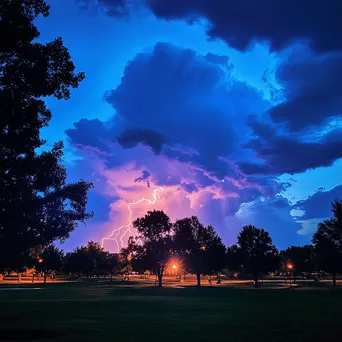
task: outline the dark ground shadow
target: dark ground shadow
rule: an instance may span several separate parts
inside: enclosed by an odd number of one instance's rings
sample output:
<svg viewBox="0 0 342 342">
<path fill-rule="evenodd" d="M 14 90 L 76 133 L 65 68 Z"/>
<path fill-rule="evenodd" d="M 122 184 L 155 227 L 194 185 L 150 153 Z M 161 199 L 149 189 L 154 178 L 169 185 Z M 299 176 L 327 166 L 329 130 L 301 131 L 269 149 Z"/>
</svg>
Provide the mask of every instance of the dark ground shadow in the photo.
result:
<svg viewBox="0 0 342 342">
<path fill-rule="evenodd" d="M 60 331 L 50 330 L 28 329 L 26 330 L 0 330 L 0 341 L 29 341 L 46 340 L 50 340 L 65 336 L 65 333 Z"/>
</svg>

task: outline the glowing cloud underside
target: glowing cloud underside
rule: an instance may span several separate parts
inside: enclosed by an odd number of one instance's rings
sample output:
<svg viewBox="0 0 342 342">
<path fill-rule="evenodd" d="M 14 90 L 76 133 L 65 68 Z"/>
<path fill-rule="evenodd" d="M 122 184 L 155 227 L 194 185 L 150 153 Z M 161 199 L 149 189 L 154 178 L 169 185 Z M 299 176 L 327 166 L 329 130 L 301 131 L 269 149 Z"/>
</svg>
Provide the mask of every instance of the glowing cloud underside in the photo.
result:
<svg viewBox="0 0 342 342">
<path fill-rule="evenodd" d="M 158 191 L 162 191 L 164 189 L 162 188 L 158 188 L 153 191 L 152 200 L 148 199 L 144 197 L 136 201 L 130 202 L 127 207 L 128 211 L 128 224 L 123 225 L 113 230 L 111 234 L 107 237 L 103 238 L 101 241 L 101 246 L 104 247 L 104 242 L 107 241 L 114 241 L 116 244 L 119 252 L 124 246 L 123 238 L 129 233 L 132 233 L 132 206 L 134 206 L 142 202 L 145 202 L 149 204 L 154 204 L 157 200 L 157 195 Z"/>
</svg>

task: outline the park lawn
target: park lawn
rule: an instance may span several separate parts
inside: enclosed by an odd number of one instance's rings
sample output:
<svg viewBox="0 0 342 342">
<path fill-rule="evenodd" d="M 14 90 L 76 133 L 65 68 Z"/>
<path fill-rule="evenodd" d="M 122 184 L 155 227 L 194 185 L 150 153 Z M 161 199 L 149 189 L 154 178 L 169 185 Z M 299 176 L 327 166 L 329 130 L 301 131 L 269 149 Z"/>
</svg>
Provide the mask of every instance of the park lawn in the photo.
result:
<svg viewBox="0 0 342 342">
<path fill-rule="evenodd" d="M 137 341 L 160 342 L 177 341 L 198 342 L 203 341 L 228 342 L 251 341 L 256 342 L 287 341 L 331 341 L 342 340 L 341 326 L 342 322 L 342 291 L 338 289 L 309 289 L 244 289 L 224 287 L 202 288 L 153 288 L 105 283 L 91 284 L 71 283 L 60 284 L 34 285 L 44 289 L 28 291 L 0 291 L 0 341 L 19 340 L 16 331 L 21 331 L 22 340 L 38 341 L 45 334 L 51 334 L 56 337 L 51 341 L 114 341 L 132 342 Z"/>
</svg>

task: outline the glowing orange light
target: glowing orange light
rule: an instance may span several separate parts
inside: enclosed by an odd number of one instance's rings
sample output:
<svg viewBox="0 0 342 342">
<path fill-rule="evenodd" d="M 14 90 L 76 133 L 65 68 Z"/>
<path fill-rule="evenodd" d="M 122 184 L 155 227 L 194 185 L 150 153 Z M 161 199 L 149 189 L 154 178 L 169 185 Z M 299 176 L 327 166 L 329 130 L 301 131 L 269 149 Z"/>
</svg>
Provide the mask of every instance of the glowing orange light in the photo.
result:
<svg viewBox="0 0 342 342">
<path fill-rule="evenodd" d="M 206 250 L 206 246 L 202 246 L 201 248 L 202 250 Z"/>
<path fill-rule="evenodd" d="M 38 260 L 39 263 L 42 263 L 43 261 L 42 257 L 41 259 L 40 257 Z"/>
<path fill-rule="evenodd" d="M 102 239 L 101 242 L 101 246 L 103 249 L 104 245 L 104 241 L 114 241 L 117 245 L 118 251 L 120 251 L 124 246 L 123 238 L 128 234 L 126 233 L 131 233 L 132 223 L 132 211 L 131 207 L 138 204 L 139 203 L 143 202 L 147 202 L 149 204 L 155 204 L 155 203 L 157 199 L 157 195 L 158 191 L 162 191 L 164 189 L 162 188 L 158 188 L 153 191 L 153 200 L 149 200 L 144 197 L 137 201 L 134 201 L 129 203 L 127 208 L 129 213 L 128 216 L 128 224 L 122 226 L 113 230 L 111 234 L 107 237 Z"/>
<path fill-rule="evenodd" d="M 175 264 L 171 267 L 174 269 L 178 268 L 177 267 Z"/>
<path fill-rule="evenodd" d="M 293 269 L 293 265 L 292 264 L 288 264 L 287 267 L 289 269 Z"/>
</svg>

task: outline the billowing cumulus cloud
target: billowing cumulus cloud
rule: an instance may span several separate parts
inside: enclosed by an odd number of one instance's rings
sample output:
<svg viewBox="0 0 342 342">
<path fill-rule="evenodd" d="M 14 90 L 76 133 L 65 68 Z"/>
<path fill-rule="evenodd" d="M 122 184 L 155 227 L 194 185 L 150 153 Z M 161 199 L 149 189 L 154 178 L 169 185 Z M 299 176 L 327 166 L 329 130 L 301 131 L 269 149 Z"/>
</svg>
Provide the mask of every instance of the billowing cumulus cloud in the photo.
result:
<svg viewBox="0 0 342 342">
<path fill-rule="evenodd" d="M 268 43 L 277 63 L 274 71 L 266 70 L 265 83 L 277 94 L 266 101 L 264 94 L 234 77 L 234 68 L 228 55 L 210 53 L 201 55 L 190 49 L 181 48 L 165 43 L 157 43 L 151 51 L 139 53 L 127 63 L 120 83 L 106 92 L 105 99 L 113 108 L 113 117 L 108 121 L 80 119 L 67 134 L 77 157 L 73 167 L 79 170 L 77 174 L 95 182 L 94 204 L 99 197 L 104 197 L 94 222 L 99 239 L 127 222 L 129 203 L 143 198 L 152 200 L 154 191 L 158 188 L 156 200 L 152 207 L 147 201 L 138 202 L 132 209 L 132 219 L 144 214 L 150 208 L 165 210 L 172 219 L 197 214 L 205 224 L 212 224 L 228 244 L 235 241 L 236 235 L 243 225 L 252 223 L 269 230 L 277 245 L 284 248 L 291 244 L 307 243 L 318 222 L 330 216 L 330 205 L 333 198 L 342 196 L 341 185 L 330 191 L 321 190 L 294 205 L 284 195 L 292 184 L 278 180 L 321 167 L 329 167 L 342 157 L 341 113 L 342 42 L 337 35 L 342 31 L 341 4 L 336 0 L 310 2 L 304 1 L 238 0 L 76 0 L 87 10 L 104 12 L 112 17 L 127 17 L 131 12 L 143 8 L 161 19 L 195 22 L 206 27 L 208 37 L 225 41 L 229 46 L 244 52 L 257 41 Z M 106 247 L 113 249 L 119 247 L 114 244 Z"/>
<path fill-rule="evenodd" d="M 207 224 L 213 224 L 227 242 L 234 242 L 237 231 L 241 228 L 241 220 L 235 217 L 242 203 L 250 203 L 262 197 L 268 202 L 288 185 L 280 183 L 273 175 L 246 175 L 238 165 L 238 160 L 251 157 L 250 152 L 241 146 L 250 136 L 249 115 L 256 113 L 263 113 L 269 109 L 270 105 L 261 94 L 247 84 L 234 79 L 229 58 L 210 54 L 205 56 L 197 55 L 194 51 L 160 43 L 151 52 L 138 54 L 127 66 L 120 84 L 114 89 L 106 93 L 106 100 L 113 105 L 116 115 L 107 122 L 82 119 L 67 131 L 71 144 L 76 148 L 83 164 L 89 162 L 90 173 L 96 175 L 96 188 L 113 199 L 109 207 L 109 221 L 105 225 L 110 233 L 109 227 L 118 227 L 127 222 L 127 207 L 129 203 L 143 197 L 150 199 L 155 189 L 161 189 L 154 207 L 165 210 L 174 219 L 184 216 L 196 214 Z M 141 202 L 133 211 L 134 218 L 149 208 L 148 204 Z"/>
<path fill-rule="evenodd" d="M 106 93 L 105 98 L 113 107 L 113 118 L 107 121 L 81 119 L 66 133 L 81 160 L 74 163 L 88 164 L 84 169 L 95 177 L 96 190 L 110 200 L 107 217 L 102 224 L 98 238 L 108 235 L 115 228 L 127 223 L 129 203 L 143 198 L 153 200 L 153 192 L 158 188 L 158 195 L 152 207 L 147 201 L 138 202 L 132 209 L 132 219 L 142 215 L 150 208 L 165 210 L 172 219 L 196 214 L 207 224 L 212 224 L 228 244 L 234 242 L 237 233 L 244 224 L 252 223 L 270 230 L 277 244 L 284 247 L 293 241 L 307 243 L 307 220 L 314 218 L 310 213 L 310 209 L 302 209 L 308 214 L 300 220 L 290 214 L 294 207 L 280 195 L 291 184 L 279 182 L 276 177 L 285 173 L 295 174 L 319 166 L 330 165 L 341 156 L 339 147 L 342 141 L 337 128 L 315 136 L 310 130 L 303 135 L 291 134 L 288 127 L 272 118 L 272 104 L 264 99 L 263 95 L 244 82 L 236 80 L 233 75 L 233 68 L 228 57 L 211 54 L 201 55 L 192 50 L 177 47 L 164 43 L 159 43 L 149 52 L 139 53 L 127 64 L 120 85 Z M 121 246 L 108 242 L 108 248 L 115 250 Z M 132 232 L 125 232 L 124 239 Z M 308 202 L 309 208 L 314 206 Z"/>
</svg>

